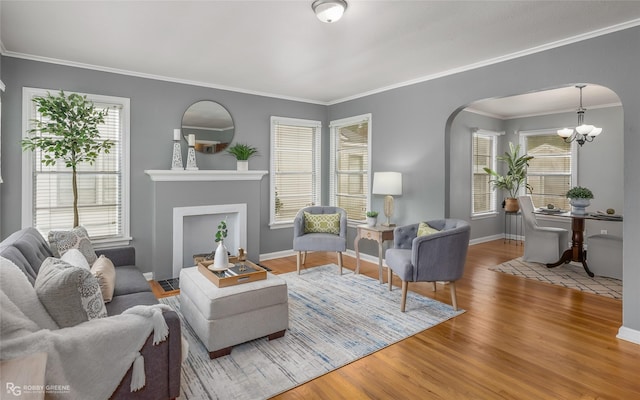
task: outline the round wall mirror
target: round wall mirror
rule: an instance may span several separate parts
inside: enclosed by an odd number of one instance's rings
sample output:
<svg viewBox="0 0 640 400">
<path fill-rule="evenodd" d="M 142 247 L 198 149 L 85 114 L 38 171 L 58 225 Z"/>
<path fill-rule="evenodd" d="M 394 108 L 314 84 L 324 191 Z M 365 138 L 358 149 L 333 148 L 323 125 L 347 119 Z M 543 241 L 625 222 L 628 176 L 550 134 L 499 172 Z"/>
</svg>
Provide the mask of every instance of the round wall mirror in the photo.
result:
<svg viewBox="0 0 640 400">
<path fill-rule="evenodd" d="M 188 142 L 189 135 L 193 134 L 195 138 L 195 150 L 199 152 L 212 154 L 222 151 L 230 144 L 233 139 L 235 129 L 233 120 L 227 109 L 218 103 L 213 101 L 200 101 L 191 105 L 185 112 L 182 119 L 181 128 L 184 139 Z"/>
</svg>

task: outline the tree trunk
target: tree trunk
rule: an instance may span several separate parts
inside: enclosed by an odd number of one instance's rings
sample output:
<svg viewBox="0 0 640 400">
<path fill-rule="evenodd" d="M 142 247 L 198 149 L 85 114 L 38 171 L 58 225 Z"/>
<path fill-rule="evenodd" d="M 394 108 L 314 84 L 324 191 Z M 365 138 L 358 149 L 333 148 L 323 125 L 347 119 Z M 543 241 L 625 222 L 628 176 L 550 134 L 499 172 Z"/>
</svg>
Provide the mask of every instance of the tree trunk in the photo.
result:
<svg viewBox="0 0 640 400">
<path fill-rule="evenodd" d="M 76 167 L 75 164 L 72 168 L 72 184 L 73 194 L 74 202 L 73 200 L 74 219 L 73 226 L 74 228 L 78 226 L 79 224 L 78 201 L 77 176 Z"/>
</svg>

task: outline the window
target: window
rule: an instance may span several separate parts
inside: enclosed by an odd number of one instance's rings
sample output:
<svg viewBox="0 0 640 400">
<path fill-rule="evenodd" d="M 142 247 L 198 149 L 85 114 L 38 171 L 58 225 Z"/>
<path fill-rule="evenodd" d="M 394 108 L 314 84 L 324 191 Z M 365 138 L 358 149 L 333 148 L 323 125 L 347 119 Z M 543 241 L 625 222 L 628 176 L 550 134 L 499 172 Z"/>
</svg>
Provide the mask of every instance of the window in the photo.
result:
<svg viewBox="0 0 640 400">
<path fill-rule="evenodd" d="M 321 123 L 317 121 L 277 117 L 273 116 L 271 120 L 271 166 L 270 183 L 271 187 L 270 210 L 270 226 L 280 225 L 285 226 L 290 225 L 300 209 L 307 206 L 320 204 L 320 195 L 321 175 L 320 171 L 321 151 Z"/>
<path fill-rule="evenodd" d="M 362 221 L 366 219 L 366 211 L 370 204 L 370 191 L 369 187 L 370 175 L 371 114 L 359 116 L 330 122 L 331 140 L 330 169 L 330 204 L 345 209 L 348 219 L 352 221 Z"/>
<path fill-rule="evenodd" d="M 87 98 L 100 108 L 108 108 L 108 113 L 103 124 L 99 128 L 101 138 L 108 139 L 114 142 L 109 154 L 100 154 L 94 165 L 82 164 L 78 166 L 78 195 L 79 223 L 87 229 L 89 235 L 96 244 L 105 243 L 112 245 L 128 244 L 130 239 L 129 222 L 129 99 L 87 94 Z M 43 154 L 39 151 L 24 151 L 23 156 L 23 201 L 22 222 L 23 226 L 33 226 L 46 236 L 51 229 L 69 229 L 73 224 L 73 194 L 71 185 L 72 177 L 71 169 L 66 167 L 62 161 L 53 166 L 46 166 L 41 163 Z M 23 88 L 23 136 L 27 136 L 31 120 L 41 118 L 31 99 L 57 91 L 29 88 Z"/>
<path fill-rule="evenodd" d="M 497 136 L 505 133 L 479 129 L 475 129 L 473 133 L 472 154 L 472 216 L 476 216 L 496 213 L 497 207 L 496 192 L 490 184 L 490 175 L 484 171 L 485 167 L 496 171 Z"/>
<path fill-rule="evenodd" d="M 556 134 L 556 130 L 546 130 L 520 132 L 522 151 L 535 157 L 529 163 L 527 171 L 527 183 L 532 186 L 532 198 L 535 207 L 542 207 L 552 203 L 556 208 L 571 209 L 565 194 L 577 181 L 577 149 L 574 143 L 565 143 L 563 139 Z"/>
</svg>

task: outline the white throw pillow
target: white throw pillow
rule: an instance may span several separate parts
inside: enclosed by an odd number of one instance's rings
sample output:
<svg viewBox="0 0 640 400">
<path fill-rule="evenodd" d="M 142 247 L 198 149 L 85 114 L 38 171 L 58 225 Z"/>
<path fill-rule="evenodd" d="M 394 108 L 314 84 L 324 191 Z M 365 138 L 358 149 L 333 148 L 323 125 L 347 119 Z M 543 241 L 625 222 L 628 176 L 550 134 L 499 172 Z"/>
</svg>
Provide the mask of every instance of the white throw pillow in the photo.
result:
<svg viewBox="0 0 640 400">
<path fill-rule="evenodd" d="M 81 267 L 86 269 L 90 269 L 90 266 L 85 256 L 77 249 L 73 248 L 68 250 L 62 255 L 61 259 L 69 264 L 77 267 Z"/>
<path fill-rule="evenodd" d="M 97 279 L 88 269 L 71 265 L 57 258 L 48 257 L 41 265 L 35 284 L 35 289 L 39 299 L 51 316 L 61 328 L 73 326 L 85 321 L 108 316 Z"/>
<path fill-rule="evenodd" d="M 24 315 L 36 324 L 42 329 L 56 330 L 59 327 L 49 314 L 39 299 L 33 286 L 32 287 L 26 276 L 11 260 L 0 257 L 0 289 L 13 303 L 19 306 Z"/>
</svg>

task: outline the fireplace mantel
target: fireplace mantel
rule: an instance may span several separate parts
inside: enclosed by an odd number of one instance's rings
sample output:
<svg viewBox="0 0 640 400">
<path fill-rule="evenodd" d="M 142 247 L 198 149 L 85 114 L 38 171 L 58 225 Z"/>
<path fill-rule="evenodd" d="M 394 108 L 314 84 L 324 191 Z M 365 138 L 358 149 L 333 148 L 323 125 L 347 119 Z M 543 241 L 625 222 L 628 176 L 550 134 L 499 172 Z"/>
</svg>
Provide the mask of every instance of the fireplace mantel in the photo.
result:
<svg viewBox="0 0 640 400">
<path fill-rule="evenodd" d="M 265 170 L 250 170 L 246 171 L 228 170 L 144 170 L 145 174 L 149 175 L 152 181 L 160 181 L 164 182 L 177 181 L 236 181 L 261 180 L 264 175 L 269 173 Z"/>
</svg>

